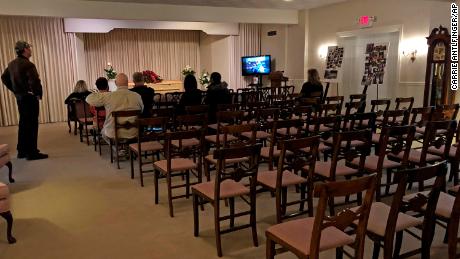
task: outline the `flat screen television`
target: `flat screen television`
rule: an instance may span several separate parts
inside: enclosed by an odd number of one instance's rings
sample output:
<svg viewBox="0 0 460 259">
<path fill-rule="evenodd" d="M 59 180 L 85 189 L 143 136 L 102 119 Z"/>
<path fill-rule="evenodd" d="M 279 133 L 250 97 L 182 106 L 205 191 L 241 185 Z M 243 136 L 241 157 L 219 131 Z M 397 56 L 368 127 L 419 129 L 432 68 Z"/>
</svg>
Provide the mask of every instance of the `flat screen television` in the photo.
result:
<svg viewBox="0 0 460 259">
<path fill-rule="evenodd" d="M 271 56 L 269 55 L 265 55 L 261 56 L 252 56 L 242 57 L 242 75 L 244 76 L 261 75 L 267 75 L 271 73 Z"/>
</svg>

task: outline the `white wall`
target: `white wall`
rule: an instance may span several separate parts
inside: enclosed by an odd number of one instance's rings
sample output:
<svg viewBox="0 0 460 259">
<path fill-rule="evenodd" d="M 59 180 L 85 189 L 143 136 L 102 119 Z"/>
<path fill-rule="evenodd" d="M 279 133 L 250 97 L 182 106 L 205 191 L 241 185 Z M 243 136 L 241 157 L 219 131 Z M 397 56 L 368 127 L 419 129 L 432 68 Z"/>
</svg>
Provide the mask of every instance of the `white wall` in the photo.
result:
<svg viewBox="0 0 460 259">
<path fill-rule="evenodd" d="M 444 18 L 449 14 L 449 3 L 437 1 L 403 0 L 387 0 L 383 1 L 377 0 L 352 0 L 347 2 L 314 9 L 309 10 L 308 33 L 308 68 L 320 68 L 320 74 L 324 72 L 325 61 L 319 58 L 318 51 L 321 46 L 326 45 L 335 45 L 337 42 L 337 33 L 345 31 L 355 30 L 359 29 L 357 22 L 359 16 L 364 15 L 377 16 L 378 21 L 374 24 L 374 28 L 391 25 L 402 25 L 402 37 L 399 45 L 408 43 L 410 47 L 417 45 L 422 51 L 418 50 L 417 59 L 413 64 L 408 57 L 400 57 L 400 65 L 398 85 L 393 86 L 398 89 L 395 95 L 400 96 L 414 96 L 416 99 L 416 105 L 422 105 L 426 63 L 426 40 L 423 38 L 429 35 L 431 28 L 449 20 Z"/>
</svg>

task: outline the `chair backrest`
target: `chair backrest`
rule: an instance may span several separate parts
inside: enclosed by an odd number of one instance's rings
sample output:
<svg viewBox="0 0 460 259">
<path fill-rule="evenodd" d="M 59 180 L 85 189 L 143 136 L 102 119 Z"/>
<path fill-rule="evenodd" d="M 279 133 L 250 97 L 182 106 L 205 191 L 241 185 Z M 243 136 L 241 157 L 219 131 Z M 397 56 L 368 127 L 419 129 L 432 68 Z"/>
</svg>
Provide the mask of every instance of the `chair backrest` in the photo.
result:
<svg viewBox="0 0 460 259">
<path fill-rule="evenodd" d="M 382 127 L 385 126 L 393 126 L 408 125 L 409 119 L 410 111 L 406 109 L 407 110 L 402 109 L 404 110 L 391 110 L 385 111 L 383 116 Z"/>
<path fill-rule="evenodd" d="M 371 100 L 371 112 L 375 112 L 377 116 L 378 117 L 382 116 L 386 110 L 387 111 L 388 111 L 391 103 L 391 100 L 389 99 L 380 99 L 378 100 Z"/>
<path fill-rule="evenodd" d="M 115 141 L 117 142 L 118 138 L 119 130 L 128 130 L 133 128 L 137 128 L 137 124 L 136 121 L 141 112 L 140 110 L 131 110 L 129 111 L 116 111 L 112 112 L 112 115 L 114 119 L 115 135 Z M 122 118 L 133 118 L 133 123 L 128 120 L 123 123 L 120 123 L 119 119 Z"/>
<path fill-rule="evenodd" d="M 350 102 L 363 101 L 365 102 L 367 97 L 367 95 L 365 94 L 351 94 L 350 97 Z"/>
<path fill-rule="evenodd" d="M 335 182 L 336 178 L 336 171 L 338 164 L 339 160 L 344 160 L 347 162 L 351 162 L 355 158 L 359 157 L 359 164 L 357 170 L 362 171 L 363 170 L 366 158 L 370 154 L 372 134 L 371 130 L 360 130 L 358 131 L 354 131 L 338 132 L 334 133 L 333 138 L 333 147 L 332 160 L 330 170 L 330 180 Z M 355 145 L 351 146 L 351 141 L 360 141 L 359 145 Z"/>
<path fill-rule="evenodd" d="M 342 116 L 338 115 L 336 116 L 332 116 L 322 117 L 312 116 L 311 120 L 307 122 L 307 127 L 309 135 L 321 135 L 323 139 L 327 139 L 332 136 L 332 133 L 337 132 L 340 130 L 341 120 L 342 122 Z M 330 127 L 330 130 L 324 132 L 320 131 L 322 126 L 326 126 Z M 313 131 L 309 128 L 313 125 Z"/>
<path fill-rule="evenodd" d="M 192 157 L 196 158 L 197 163 L 199 169 L 201 166 L 202 156 L 204 152 L 204 130 L 191 129 L 193 130 L 181 131 L 170 132 L 164 133 L 165 143 L 164 145 L 165 157 L 167 161 L 167 171 L 170 172 L 171 170 L 171 159 L 177 157 L 188 158 Z M 188 139 L 199 139 L 199 145 L 194 145 L 183 147 L 182 144 L 183 140 Z M 174 141 L 178 141 L 177 147 L 173 148 L 171 143 Z"/>
<path fill-rule="evenodd" d="M 360 259 L 364 258 L 364 243 L 366 235 L 366 229 L 371 207 L 372 201 L 376 186 L 376 174 L 369 176 L 341 182 L 331 182 L 317 185 L 314 192 L 315 196 L 319 197 L 319 201 L 313 227 L 310 246 L 310 258 L 315 259 L 319 258 L 321 233 L 325 229 L 329 227 L 334 227 L 344 232 L 346 228 L 352 226 L 354 222 L 358 221 L 354 245 L 355 253 L 354 258 Z M 346 209 L 334 216 L 326 216 L 326 210 L 328 205 L 328 201 L 337 197 L 343 197 L 364 192 L 366 193 L 362 203 L 357 210 Z"/>
<path fill-rule="evenodd" d="M 345 130 L 351 130 L 351 131 L 363 129 L 369 129 L 373 132 L 377 131 L 376 130 L 376 120 L 377 116 L 375 112 L 370 112 L 368 113 L 358 113 L 348 116 L 344 116 L 344 121 L 342 129 Z"/>
<path fill-rule="evenodd" d="M 223 148 L 235 147 L 239 146 L 252 145 L 256 143 L 256 132 L 258 128 L 258 124 L 244 124 L 242 125 L 236 125 L 222 126 L 220 129 L 220 134 L 217 134 L 216 149 Z M 249 138 L 242 135 L 244 133 L 251 133 Z M 230 139 L 229 136 L 233 136 L 237 139 Z"/>
<path fill-rule="evenodd" d="M 412 108 L 411 113 L 412 117 L 411 118 L 410 124 L 413 125 L 420 127 L 421 127 L 425 126 L 428 121 L 431 121 L 431 118 L 434 107 L 430 107 L 424 107 Z"/>
<path fill-rule="evenodd" d="M 137 140 L 138 148 L 140 154 L 142 151 L 142 147 L 141 142 L 159 141 L 164 138 L 163 134 L 167 131 L 167 124 L 170 118 L 162 117 L 157 117 L 155 118 L 139 118 L 136 120 L 138 131 L 138 136 Z"/>
<path fill-rule="evenodd" d="M 160 93 L 155 93 L 154 96 L 153 103 L 154 101 L 154 107 L 155 105 L 158 109 L 159 107 L 159 106 L 162 100 L 162 94 Z"/>
<path fill-rule="evenodd" d="M 92 117 L 90 113 L 90 107 L 88 103 L 84 100 L 80 100 L 78 99 L 74 101 L 75 113 L 77 119 L 83 120 L 86 124 L 87 120 L 91 120 L 90 118 Z"/>
<path fill-rule="evenodd" d="M 383 163 L 388 153 L 398 154 L 403 151 L 403 157 L 401 161 L 402 167 L 404 168 L 408 166 L 408 160 L 414 137 L 416 131 L 415 126 L 405 126 L 387 126 L 383 127 L 380 136 L 378 155 L 379 158 L 377 164 L 377 172 L 380 178 L 382 174 Z"/>
<path fill-rule="evenodd" d="M 340 105 L 339 110 L 340 108 L 340 112 L 339 112 L 340 114 L 343 106 L 344 100 L 344 96 L 328 96 L 330 97 L 325 97 L 325 103 L 328 104 L 338 104 Z"/>
<path fill-rule="evenodd" d="M 456 120 L 457 118 L 458 113 L 459 109 L 459 104 L 446 104 L 437 106 L 436 107 L 433 111 L 432 120 Z"/>
<path fill-rule="evenodd" d="M 257 123 L 262 123 L 270 121 L 274 121 L 278 120 L 280 113 L 280 109 L 278 108 L 266 108 L 262 109 L 259 109 L 255 111 L 255 118 Z"/>
<path fill-rule="evenodd" d="M 407 110 L 411 111 L 413 107 L 414 101 L 414 97 L 400 97 L 395 99 L 396 105 L 395 110 Z"/>
<path fill-rule="evenodd" d="M 176 117 L 175 122 L 175 126 L 176 130 L 183 131 L 192 130 L 190 129 L 195 128 L 199 127 L 201 129 L 206 130 L 208 125 L 208 115 L 206 114 L 191 114 L 187 115 L 180 115 Z"/>
<path fill-rule="evenodd" d="M 155 117 L 167 117 L 171 119 L 171 121 L 174 117 L 175 113 L 175 109 L 173 108 L 159 108 L 157 109 L 152 109 L 152 116 Z"/>
<path fill-rule="evenodd" d="M 444 185 L 445 178 L 447 167 L 446 162 L 443 162 L 433 165 L 400 171 L 395 175 L 395 180 L 398 184 L 397 189 L 393 197 L 390 210 L 386 224 L 385 234 L 384 238 L 387 245 L 392 245 L 396 229 L 396 224 L 399 212 L 407 212 L 411 211 L 421 213 L 423 217 L 422 238 L 424 240 L 432 240 L 434 235 L 434 229 L 436 224 L 435 213 L 437 203 L 439 195 Z M 403 200 L 410 183 L 424 181 L 432 181 L 434 178 L 435 182 L 428 197 L 422 194 L 418 194 L 407 200 Z"/>
<path fill-rule="evenodd" d="M 213 158 L 217 160 L 215 184 L 214 200 L 216 201 L 216 205 L 218 209 L 220 198 L 220 191 L 221 183 L 226 180 L 232 180 L 239 181 L 245 178 L 249 178 L 250 184 L 250 190 L 251 200 L 255 201 L 256 188 L 257 184 L 258 165 L 259 161 L 261 148 L 261 144 L 257 144 L 255 145 L 251 145 L 215 150 L 213 154 Z M 240 166 L 236 168 L 230 172 L 226 171 L 226 166 L 225 159 L 235 159 L 237 158 L 248 158 L 247 167 Z"/>
<path fill-rule="evenodd" d="M 271 87 L 262 87 L 261 89 L 260 87 L 258 91 L 259 95 L 259 101 L 262 102 L 269 102 L 270 100 L 269 98 L 271 94 Z"/>
<path fill-rule="evenodd" d="M 217 110 L 220 111 L 239 111 L 239 110 L 241 106 L 240 104 L 236 103 L 234 104 L 221 104 L 217 105 Z"/>
<path fill-rule="evenodd" d="M 309 98 L 301 98 L 298 100 L 299 104 L 299 105 L 304 106 L 310 106 L 317 107 L 321 105 L 321 100 L 320 98 L 316 98 L 313 97 Z"/>
<path fill-rule="evenodd" d="M 450 121 L 433 121 L 427 122 L 425 133 L 423 140 L 423 145 L 421 150 L 421 154 L 420 163 L 423 167 L 426 163 L 426 158 L 430 147 L 439 148 L 443 147 L 444 148 L 442 156 L 443 159 L 447 159 L 449 157 L 449 153 L 450 149 L 457 126 L 457 122 L 454 120 Z"/>
<path fill-rule="evenodd" d="M 302 138 L 296 139 L 284 140 L 279 143 L 280 151 L 281 149 L 279 160 L 278 160 L 276 188 L 281 190 L 282 184 L 282 178 L 284 171 L 288 170 L 296 174 L 297 174 L 299 171 L 302 177 L 307 178 L 314 179 L 315 166 L 317 158 L 319 153 L 318 148 L 320 141 L 320 136 L 315 136 L 313 137 Z M 309 197 L 312 197 L 313 185 L 313 181 L 309 181 L 308 192 Z M 302 169 L 306 166 L 308 166 L 308 171 Z M 288 156 L 286 155 L 287 151 L 288 152 L 292 153 Z M 308 149 L 308 153 L 304 152 Z"/>
<path fill-rule="evenodd" d="M 179 103 L 180 100 L 182 96 L 183 92 L 169 92 L 171 93 L 166 93 L 165 96 L 165 101 L 175 103 Z"/>
<path fill-rule="evenodd" d="M 187 114 L 207 114 L 209 111 L 209 106 L 207 105 L 195 105 L 191 106 L 185 106 L 185 110 Z"/>
<path fill-rule="evenodd" d="M 239 124 L 243 121 L 244 117 L 244 112 L 242 111 L 220 111 L 216 113 L 217 123 L 217 124 L 219 127 L 226 123 L 226 124 L 233 125 Z"/>
<path fill-rule="evenodd" d="M 340 115 L 342 105 L 338 103 L 332 103 L 330 104 L 322 104 L 318 106 L 318 116 L 324 117 L 327 116 L 333 116 Z"/>
<path fill-rule="evenodd" d="M 96 117 L 97 125 L 95 125 L 97 130 L 97 132 L 101 132 L 102 128 L 106 118 L 105 113 L 105 107 L 101 106 L 103 107 L 95 107 L 95 112 L 94 116 Z"/>
<path fill-rule="evenodd" d="M 365 101 L 350 101 L 352 102 L 345 103 L 345 116 L 351 115 L 357 113 L 364 112 L 365 107 L 366 103 Z"/>
</svg>

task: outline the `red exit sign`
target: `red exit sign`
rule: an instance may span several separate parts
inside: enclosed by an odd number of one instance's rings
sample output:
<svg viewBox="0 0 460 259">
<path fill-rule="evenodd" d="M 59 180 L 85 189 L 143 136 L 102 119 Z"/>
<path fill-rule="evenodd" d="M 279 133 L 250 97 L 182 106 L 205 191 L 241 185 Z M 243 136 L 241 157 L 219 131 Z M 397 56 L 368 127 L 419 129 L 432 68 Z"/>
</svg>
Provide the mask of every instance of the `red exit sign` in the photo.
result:
<svg viewBox="0 0 460 259">
<path fill-rule="evenodd" d="M 373 27 L 372 26 L 374 21 L 376 21 L 376 17 L 374 16 L 360 16 L 358 20 L 358 23 L 361 28 Z"/>
</svg>

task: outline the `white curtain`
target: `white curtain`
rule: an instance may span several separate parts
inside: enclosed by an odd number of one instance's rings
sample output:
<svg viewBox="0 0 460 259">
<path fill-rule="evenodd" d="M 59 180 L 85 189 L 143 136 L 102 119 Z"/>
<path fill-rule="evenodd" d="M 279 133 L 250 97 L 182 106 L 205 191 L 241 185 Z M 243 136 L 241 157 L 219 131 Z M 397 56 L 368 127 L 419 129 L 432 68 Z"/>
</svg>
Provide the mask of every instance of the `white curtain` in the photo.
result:
<svg viewBox="0 0 460 259">
<path fill-rule="evenodd" d="M 231 36 L 232 38 L 230 41 L 230 76 L 229 83 L 230 87 L 234 89 L 247 87 L 251 82 L 252 78 L 242 76 L 241 63 L 241 57 L 246 56 L 260 55 L 261 47 L 261 24 L 239 24 L 239 36 Z"/>
<path fill-rule="evenodd" d="M 145 70 L 151 70 L 160 75 L 163 79 L 170 80 L 182 80 L 181 71 L 187 64 L 196 69 L 199 68 L 199 31 L 150 30 L 124 29 L 117 29 L 107 33 L 102 34 L 90 33 L 84 34 L 84 40 L 87 68 L 87 73 L 89 82 L 94 82 L 99 76 L 105 76 L 103 69 L 107 66 L 107 61 L 111 63 L 116 71 L 126 73 L 130 78 L 132 73 Z"/>
<path fill-rule="evenodd" d="M 63 121 L 67 118 L 67 112 L 64 104 L 64 100 L 71 91 L 75 82 L 75 60 L 74 55 L 75 35 L 71 33 L 65 33 L 64 28 L 63 19 L 57 18 L 49 18 L 6 16 L 0 16 L 0 69 L 2 74 L 9 62 L 15 58 L 14 47 L 15 42 L 19 40 L 25 40 L 31 44 L 33 53 L 31 60 L 37 67 L 42 83 L 44 92 L 43 99 L 40 103 L 40 123 Z M 15 97 L 2 83 L 0 89 L 0 126 L 18 125 L 18 114 Z"/>
</svg>

